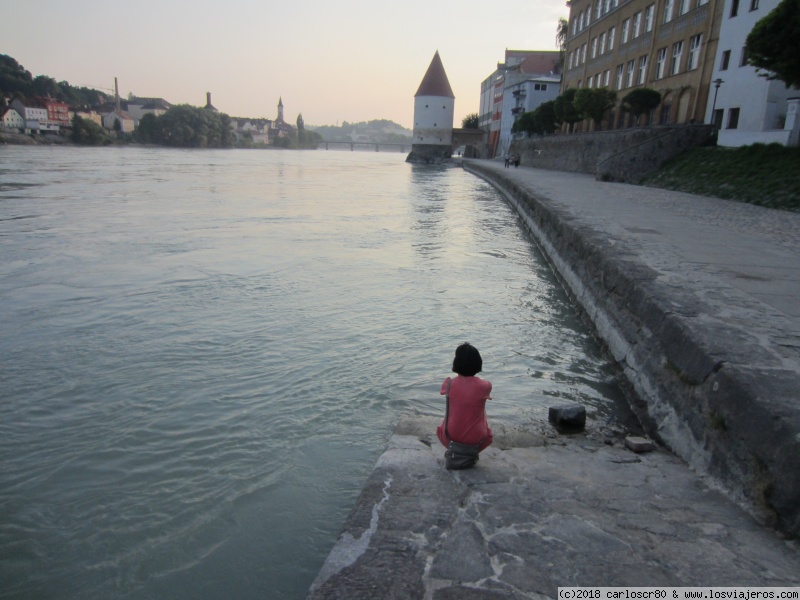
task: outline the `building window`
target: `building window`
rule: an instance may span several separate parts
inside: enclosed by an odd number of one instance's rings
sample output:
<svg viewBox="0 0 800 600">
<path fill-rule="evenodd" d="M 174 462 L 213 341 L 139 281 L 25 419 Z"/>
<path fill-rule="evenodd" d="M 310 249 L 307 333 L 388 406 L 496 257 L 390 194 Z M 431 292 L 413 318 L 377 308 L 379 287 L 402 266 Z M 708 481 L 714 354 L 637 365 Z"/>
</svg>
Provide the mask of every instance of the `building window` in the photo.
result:
<svg viewBox="0 0 800 600">
<path fill-rule="evenodd" d="M 581 48 L 581 64 L 585 63 L 586 61 L 587 44 L 584 43 Z"/>
<path fill-rule="evenodd" d="M 729 68 L 729 64 L 731 51 L 726 49 L 722 54 L 720 68 L 721 71 L 727 70 Z"/>
<path fill-rule="evenodd" d="M 615 37 L 616 27 L 611 27 L 608 32 L 608 50 L 611 51 L 613 50 L 615 41 Z"/>
<path fill-rule="evenodd" d="M 730 15 L 731 18 L 736 17 L 738 14 L 739 4 L 739 0 L 732 0 Z"/>
<path fill-rule="evenodd" d="M 653 28 L 655 12 L 655 4 L 650 4 L 645 10 L 645 32 L 650 32 Z"/>
<path fill-rule="evenodd" d="M 627 63 L 627 70 L 626 87 L 632 87 L 634 82 L 634 77 L 636 60 L 632 60 Z"/>
<path fill-rule="evenodd" d="M 584 13 L 583 11 L 579 14 L 578 25 L 578 31 L 582 31 L 584 28 Z"/>
<path fill-rule="evenodd" d="M 648 56 L 644 55 L 639 58 L 639 65 L 638 84 L 644 84 L 646 81 L 647 66 L 647 62 Z"/>
<path fill-rule="evenodd" d="M 670 68 L 670 75 L 674 75 L 680 73 L 680 64 L 682 56 L 683 43 L 682 41 L 674 44 L 673 47 L 672 60 Z"/>
<path fill-rule="evenodd" d="M 546 91 L 547 89 L 547 84 L 535 83 L 534 86 L 534 90 L 537 91 Z"/>
<path fill-rule="evenodd" d="M 730 108 L 729 111 L 727 129 L 737 129 L 738 127 L 739 114 L 740 108 Z"/>
<path fill-rule="evenodd" d="M 574 21 L 573 19 L 572 28 L 572 34 L 575 35 L 576 35 L 578 26 L 578 20 L 577 17 Z"/>
<path fill-rule="evenodd" d="M 623 90 L 624 65 L 621 64 L 616 67 L 616 90 Z"/>
<path fill-rule="evenodd" d="M 606 32 L 604 32 L 600 35 L 599 42 L 599 52 L 601 55 L 605 53 L 606 45 L 606 40 L 607 36 Z"/>
<path fill-rule="evenodd" d="M 690 38 L 690 45 L 688 65 L 687 69 L 692 70 L 697 69 L 699 65 L 700 55 L 700 51 L 702 43 L 702 34 L 698 34 Z"/>
<path fill-rule="evenodd" d="M 721 129 L 723 121 L 724 109 L 715 109 L 713 115 L 713 123 L 717 129 Z"/>
<path fill-rule="evenodd" d="M 691 0 L 680 0 L 679 11 L 679 15 L 681 15 L 685 14 L 689 11 L 690 1 Z"/>
<path fill-rule="evenodd" d="M 759 6 L 759 0 L 751 0 L 750 9 L 750 11 L 753 11 L 758 10 Z"/>
<path fill-rule="evenodd" d="M 630 28 L 630 18 L 624 20 L 622 24 L 621 35 L 621 44 L 625 44 L 628 40 Z"/>
<path fill-rule="evenodd" d="M 610 78 L 610 70 L 607 69 L 604 73 L 603 81 L 603 85 L 604 87 L 608 87 L 609 86 Z"/>
<path fill-rule="evenodd" d="M 588 27 L 590 25 L 591 19 L 591 6 L 587 9 L 585 17 L 585 25 Z"/>
<path fill-rule="evenodd" d="M 659 48 L 656 57 L 656 79 L 664 79 L 664 69 L 667 63 L 667 48 Z"/>
<path fill-rule="evenodd" d="M 595 14 L 596 19 L 599 19 L 602 15 L 603 4 L 603 0 L 599 0 L 597 1 L 596 10 L 596 16 Z"/>
<path fill-rule="evenodd" d="M 593 86 L 593 76 L 589 76 L 586 81 L 586 87 L 588 88 L 592 88 Z"/>
<path fill-rule="evenodd" d="M 742 47 L 741 54 L 739 66 L 742 67 L 747 65 L 747 58 L 746 47 Z"/>
<path fill-rule="evenodd" d="M 597 37 L 594 37 L 591 41 L 591 57 L 592 59 L 596 58 L 597 54 L 598 41 Z"/>
<path fill-rule="evenodd" d="M 611 8 L 612 8 L 612 4 L 611 0 L 605 0 L 605 4 L 604 11 L 606 13 L 610 12 Z"/>
<path fill-rule="evenodd" d="M 635 38 L 640 35 L 641 29 L 642 14 L 643 13 L 639 12 L 634 15 L 633 20 L 633 32 L 632 37 Z"/>
<path fill-rule="evenodd" d="M 663 22 L 666 23 L 672 20 L 672 16 L 674 5 L 674 0 L 665 0 L 664 18 Z"/>
<path fill-rule="evenodd" d="M 669 123 L 671 108 L 671 104 L 662 104 L 661 113 L 661 124 L 667 124 Z"/>
<path fill-rule="evenodd" d="M 573 67 L 574 51 L 570 51 L 568 58 L 568 69 L 570 69 Z"/>
</svg>

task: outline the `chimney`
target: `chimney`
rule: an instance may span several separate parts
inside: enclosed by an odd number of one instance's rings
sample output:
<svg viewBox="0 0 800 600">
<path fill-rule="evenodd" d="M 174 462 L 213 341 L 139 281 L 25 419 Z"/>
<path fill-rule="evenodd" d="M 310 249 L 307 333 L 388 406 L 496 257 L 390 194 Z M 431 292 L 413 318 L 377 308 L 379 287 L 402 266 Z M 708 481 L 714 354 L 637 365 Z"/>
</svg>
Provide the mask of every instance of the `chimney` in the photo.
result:
<svg viewBox="0 0 800 600">
<path fill-rule="evenodd" d="M 119 98 L 118 85 L 118 81 L 116 77 L 115 78 L 115 107 L 116 111 L 121 112 L 120 97 Z"/>
<path fill-rule="evenodd" d="M 209 92 L 207 92 L 207 106 L 211 106 L 211 93 Z"/>
</svg>

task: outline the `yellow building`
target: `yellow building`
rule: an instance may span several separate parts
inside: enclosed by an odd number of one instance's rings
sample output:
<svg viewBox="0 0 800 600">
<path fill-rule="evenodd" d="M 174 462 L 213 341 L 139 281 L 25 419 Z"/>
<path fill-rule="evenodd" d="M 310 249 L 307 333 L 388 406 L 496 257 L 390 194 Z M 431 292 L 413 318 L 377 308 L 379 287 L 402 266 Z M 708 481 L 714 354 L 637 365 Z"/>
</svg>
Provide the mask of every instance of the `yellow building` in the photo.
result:
<svg viewBox="0 0 800 600">
<path fill-rule="evenodd" d="M 723 7 L 723 0 L 573 0 L 568 3 L 570 9 L 562 90 L 585 87 L 604 87 L 617 92 L 617 104 L 601 125 L 605 130 L 630 126 L 631 116 L 619 108 L 622 98 L 633 89 L 644 86 L 662 93 L 662 102 L 651 114 L 640 119 L 640 125 L 675 124 L 694 122 L 702 123 L 706 112 Z M 589 130 L 593 125 L 587 120 L 578 129 Z"/>
</svg>

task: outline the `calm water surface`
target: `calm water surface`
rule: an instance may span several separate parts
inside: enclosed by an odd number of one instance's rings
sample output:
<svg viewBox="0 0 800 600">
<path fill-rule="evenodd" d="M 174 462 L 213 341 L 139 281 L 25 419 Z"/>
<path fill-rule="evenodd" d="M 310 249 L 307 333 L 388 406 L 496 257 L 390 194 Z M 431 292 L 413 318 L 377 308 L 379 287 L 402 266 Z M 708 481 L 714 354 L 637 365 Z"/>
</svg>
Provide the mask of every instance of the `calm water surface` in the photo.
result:
<svg viewBox="0 0 800 600">
<path fill-rule="evenodd" d="M 603 358 L 513 212 L 489 185 L 459 169 L 411 166 L 400 153 L 212 151 L 0 147 L 0 598 L 302 598 L 339 533 L 344 520 L 400 415 L 407 412 L 444 413 L 438 390 L 457 344 L 469 340 L 483 352 L 485 377 L 495 384 L 489 415 L 523 422 L 544 416 L 553 399 L 585 402 L 593 419 L 614 418 L 624 401 Z"/>
</svg>

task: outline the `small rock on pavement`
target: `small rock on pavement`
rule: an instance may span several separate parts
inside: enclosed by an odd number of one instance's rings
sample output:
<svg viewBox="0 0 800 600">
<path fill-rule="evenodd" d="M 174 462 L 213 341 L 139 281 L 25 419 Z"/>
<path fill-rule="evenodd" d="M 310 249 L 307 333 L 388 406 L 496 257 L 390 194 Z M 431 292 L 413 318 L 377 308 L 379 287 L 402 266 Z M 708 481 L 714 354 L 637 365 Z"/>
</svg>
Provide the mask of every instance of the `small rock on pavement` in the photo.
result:
<svg viewBox="0 0 800 600">
<path fill-rule="evenodd" d="M 559 429 L 579 430 L 584 428 L 586 419 L 586 410 L 584 406 L 579 404 L 571 404 L 567 405 L 555 406 L 549 408 L 549 421 Z"/>
<path fill-rule="evenodd" d="M 632 451 L 636 453 L 641 453 L 654 451 L 656 448 L 655 444 L 651 441 L 641 437 L 630 436 L 625 439 L 625 446 Z"/>
</svg>

